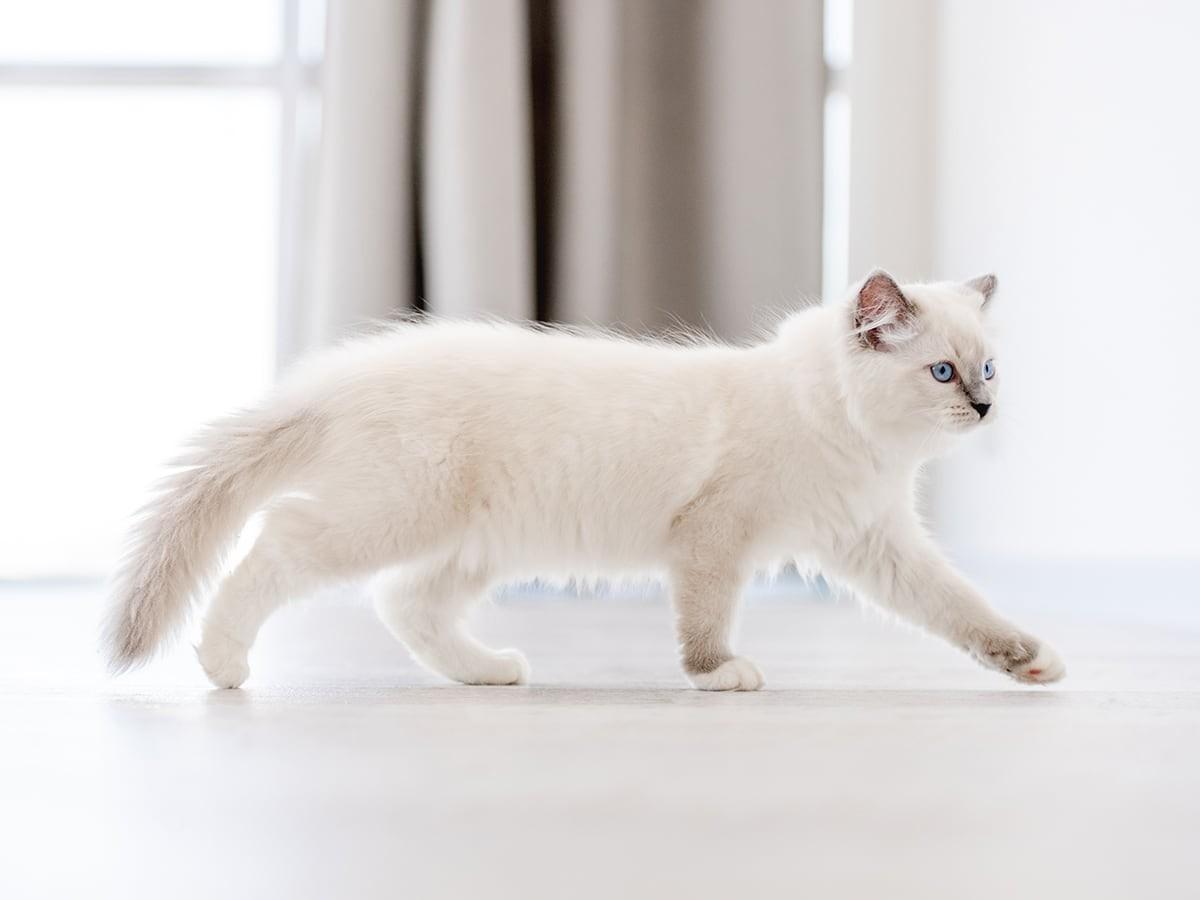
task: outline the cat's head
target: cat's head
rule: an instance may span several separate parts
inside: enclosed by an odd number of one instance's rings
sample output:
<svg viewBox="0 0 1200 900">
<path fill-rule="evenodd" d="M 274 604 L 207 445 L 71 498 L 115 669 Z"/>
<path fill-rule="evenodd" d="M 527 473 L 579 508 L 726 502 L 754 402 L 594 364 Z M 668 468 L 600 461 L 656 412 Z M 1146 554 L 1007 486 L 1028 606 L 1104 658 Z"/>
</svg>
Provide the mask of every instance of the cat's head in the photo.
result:
<svg viewBox="0 0 1200 900">
<path fill-rule="evenodd" d="M 853 414 L 868 428 L 933 440 L 943 435 L 967 431 L 995 421 L 999 371 L 987 328 L 987 310 L 998 284 L 994 275 L 986 275 L 961 283 L 898 285 L 888 273 L 877 270 L 853 292 L 846 305 L 846 387 Z"/>
</svg>

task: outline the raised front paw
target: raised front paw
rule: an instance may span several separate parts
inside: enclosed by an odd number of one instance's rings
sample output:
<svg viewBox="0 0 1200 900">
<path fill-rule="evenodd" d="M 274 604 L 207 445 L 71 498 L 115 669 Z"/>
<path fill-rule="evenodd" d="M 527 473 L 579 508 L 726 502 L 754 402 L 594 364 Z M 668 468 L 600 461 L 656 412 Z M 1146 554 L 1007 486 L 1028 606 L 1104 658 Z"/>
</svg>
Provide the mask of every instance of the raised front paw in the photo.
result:
<svg viewBox="0 0 1200 900">
<path fill-rule="evenodd" d="M 689 672 L 688 677 L 694 687 L 701 690 L 716 691 L 753 691 L 764 687 L 765 680 L 761 672 L 755 664 L 741 657 L 732 657 L 710 671 L 701 673 Z"/>
<path fill-rule="evenodd" d="M 982 633 L 966 647 L 972 655 L 985 666 L 1004 672 L 1016 680 L 1025 683 L 1048 683 L 1058 681 L 1066 675 L 1066 667 L 1055 651 L 1043 642 L 1020 632 Z"/>
</svg>

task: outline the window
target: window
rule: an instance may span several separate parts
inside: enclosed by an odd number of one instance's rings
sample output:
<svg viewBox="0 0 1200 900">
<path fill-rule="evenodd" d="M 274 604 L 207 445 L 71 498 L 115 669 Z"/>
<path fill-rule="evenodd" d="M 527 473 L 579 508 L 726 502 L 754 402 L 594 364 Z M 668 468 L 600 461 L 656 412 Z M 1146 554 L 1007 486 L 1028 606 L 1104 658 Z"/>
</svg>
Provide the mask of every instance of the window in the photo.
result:
<svg viewBox="0 0 1200 900">
<path fill-rule="evenodd" d="M 824 52 L 826 71 L 826 90 L 824 114 L 823 155 L 824 160 L 822 293 L 826 302 L 842 298 L 849 280 L 849 225 L 851 113 L 848 80 L 853 50 L 853 0 L 824 0 Z"/>
<path fill-rule="evenodd" d="M 294 299 L 312 153 L 319 125 L 318 70 L 323 9 L 311 0 L 11 0 L 0 7 L 0 260 L 0 371 L 4 414 L 0 445 L 0 578 L 101 575 L 112 569 L 128 519 L 154 472 L 199 422 L 254 399 L 273 379 L 277 318 Z"/>
</svg>

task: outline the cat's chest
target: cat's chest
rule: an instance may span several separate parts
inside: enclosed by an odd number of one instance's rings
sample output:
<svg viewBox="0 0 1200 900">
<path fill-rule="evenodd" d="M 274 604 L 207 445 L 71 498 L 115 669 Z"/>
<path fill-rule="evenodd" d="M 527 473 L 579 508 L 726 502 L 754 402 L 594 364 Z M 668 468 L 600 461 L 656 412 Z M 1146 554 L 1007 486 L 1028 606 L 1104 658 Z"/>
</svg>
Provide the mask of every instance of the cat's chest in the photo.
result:
<svg viewBox="0 0 1200 900">
<path fill-rule="evenodd" d="M 759 506 L 758 530 L 764 541 L 792 547 L 798 544 L 821 546 L 839 543 L 849 534 L 858 533 L 907 496 L 909 476 L 904 468 L 878 465 L 868 460 L 842 459 L 833 464 L 823 463 L 797 464 L 782 472 L 776 481 L 774 494 Z"/>
</svg>

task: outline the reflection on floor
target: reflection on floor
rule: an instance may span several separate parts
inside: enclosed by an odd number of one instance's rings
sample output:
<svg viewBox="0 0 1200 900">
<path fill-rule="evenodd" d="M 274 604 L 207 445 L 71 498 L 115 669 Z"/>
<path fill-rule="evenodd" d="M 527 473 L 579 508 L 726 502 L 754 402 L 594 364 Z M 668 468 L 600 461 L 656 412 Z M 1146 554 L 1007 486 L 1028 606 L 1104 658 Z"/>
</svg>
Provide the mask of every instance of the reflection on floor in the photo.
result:
<svg viewBox="0 0 1200 900">
<path fill-rule="evenodd" d="M 99 588 L 0 589 L 1 896 L 294 898 L 713 897 L 1011 898 L 1024 895 L 1099 898 L 1194 896 L 1200 866 L 1200 630 L 1195 619 L 1135 618 L 1023 608 L 1019 621 L 1056 643 L 1071 669 L 1068 681 L 1052 690 L 1013 686 L 934 641 L 843 604 L 796 596 L 755 596 L 744 619 L 739 647 L 766 670 L 769 690 L 752 695 L 706 695 L 687 690 L 675 664 L 669 614 L 663 603 L 511 596 L 480 612 L 479 631 L 490 643 L 521 647 L 534 665 L 534 687 L 466 688 L 443 683 L 413 666 L 363 606 L 297 605 L 270 623 L 253 658 L 254 672 L 244 691 L 210 691 L 184 645 L 143 672 L 110 682 L 92 652 Z"/>
</svg>

